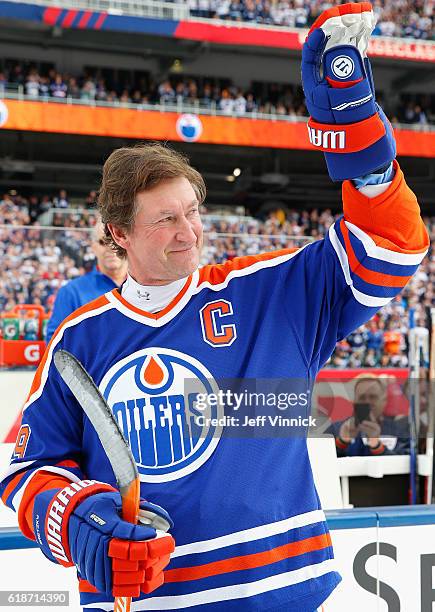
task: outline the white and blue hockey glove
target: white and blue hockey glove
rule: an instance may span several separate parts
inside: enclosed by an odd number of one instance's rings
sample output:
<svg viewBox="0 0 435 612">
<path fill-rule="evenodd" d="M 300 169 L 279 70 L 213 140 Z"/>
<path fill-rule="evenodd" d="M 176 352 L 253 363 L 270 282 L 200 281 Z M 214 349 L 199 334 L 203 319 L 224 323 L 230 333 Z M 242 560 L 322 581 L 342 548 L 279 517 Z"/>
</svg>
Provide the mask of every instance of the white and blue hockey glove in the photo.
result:
<svg viewBox="0 0 435 612">
<path fill-rule="evenodd" d="M 325 11 L 320 15 L 311 28 L 302 49 L 302 82 L 310 118 L 308 124 L 309 140 L 315 147 L 324 152 L 330 177 L 335 181 L 350 179 L 377 172 L 381 173 L 389 167 L 396 154 L 396 146 L 391 126 L 383 111 L 375 101 L 375 92 L 370 64 L 366 54 L 369 37 L 375 25 L 375 19 L 370 2 L 341 4 Z"/>
<path fill-rule="evenodd" d="M 168 513 L 161 507 L 144 500 L 140 502 L 139 519 L 142 524 L 135 525 L 122 520 L 120 515 L 122 503 L 120 493 L 108 484 L 90 480 L 84 480 L 59 489 L 44 491 L 35 496 L 33 523 L 36 540 L 45 556 L 52 561 L 65 566 L 76 566 L 81 579 L 86 580 L 100 592 L 112 597 L 139 597 L 140 592 L 148 593 L 159 587 L 164 581 L 163 570 L 169 562 L 170 556 L 174 549 L 174 540 L 167 532 L 173 525 Z"/>
</svg>

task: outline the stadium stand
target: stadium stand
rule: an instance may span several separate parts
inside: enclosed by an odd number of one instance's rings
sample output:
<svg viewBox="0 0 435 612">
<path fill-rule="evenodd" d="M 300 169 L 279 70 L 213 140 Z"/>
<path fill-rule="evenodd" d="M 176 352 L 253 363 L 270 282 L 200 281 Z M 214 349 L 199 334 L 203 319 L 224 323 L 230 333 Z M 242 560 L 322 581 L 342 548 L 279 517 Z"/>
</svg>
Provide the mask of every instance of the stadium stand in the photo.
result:
<svg viewBox="0 0 435 612">
<path fill-rule="evenodd" d="M 3 60 L 0 64 L 0 95 L 17 93 L 33 100 L 48 98 L 52 100 L 88 104 L 99 103 L 121 105 L 151 105 L 192 107 L 199 111 L 209 111 L 235 116 L 261 114 L 292 118 L 304 117 L 308 115 L 304 102 L 302 88 L 298 85 L 252 82 L 249 89 L 244 89 L 232 83 L 229 79 L 177 76 L 173 75 L 156 81 L 151 75 L 139 77 L 135 81 L 120 75 L 114 70 L 102 70 L 98 68 L 85 69 L 82 74 L 72 76 L 59 72 L 53 67 L 43 67 L 29 61 Z M 392 122 L 417 125 L 435 124 L 435 98 L 432 94 L 402 94 L 397 103 L 390 104 L 380 93 L 378 98 Z"/>
<path fill-rule="evenodd" d="M 0 311 L 9 311 L 17 304 L 30 303 L 42 305 L 48 313 L 51 309 L 57 290 L 67 281 L 82 274 L 92 266 L 94 259 L 90 246 L 89 228 L 93 227 L 95 216 L 90 208 L 95 199 L 95 192 L 91 192 L 82 203 L 82 208 L 59 210 L 68 198 L 64 189 L 55 196 L 24 197 L 13 191 L 4 195 L 0 201 L 0 255 L 4 264 L 0 273 Z M 343 368 L 374 367 L 406 367 L 408 363 L 407 333 L 410 307 L 416 308 L 417 323 L 423 317 L 426 306 L 435 306 L 435 217 L 427 217 L 426 223 L 431 235 L 432 251 L 406 288 L 393 302 L 382 309 L 372 320 L 339 343 L 327 367 Z M 245 216 L 231 216 L 219 217 L 204 209 L 205 233 L 207 237 L 202 263 L 220 263 L 237 256 L 255 254 L 278 248 L 294 248 L 309 238 L 322 239 L 335 217 L 330 210 L 290 210 L 284 218 L 282 212 L 271 212 L 265 221 Z M 46 228 L 40 223 L 48 218 L 57 229 Z M 54 212 L 48 216 L 50 205 L 54 205 Z"/>
<path fill-rule="evenodd" d="M 309 28 L 323 10 L 337 4 L 341 1 L 299 0 L 189 0 L 190 14 L 195 17 L 214 18 L 232 21 L 240 21 L 300 28 Z M 415 38 L 433 40 L 434 36 L 433 21 L 433 4 L 429 2 L 423 2 L 419 0 L 401 0 L 397 2 L 390 0 L 375 0 L 372 4 L 379 19 L 373 35 Z"/>
</svg>

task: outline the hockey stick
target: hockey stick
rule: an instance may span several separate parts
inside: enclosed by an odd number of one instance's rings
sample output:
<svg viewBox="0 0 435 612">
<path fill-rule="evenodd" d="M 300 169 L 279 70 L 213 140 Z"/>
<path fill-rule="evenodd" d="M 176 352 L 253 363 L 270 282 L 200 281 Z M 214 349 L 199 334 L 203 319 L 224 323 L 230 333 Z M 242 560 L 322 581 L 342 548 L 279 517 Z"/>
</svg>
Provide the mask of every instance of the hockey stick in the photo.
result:
<svg viewBox="0 0 435 612">
<path fill-rule="evenodd" d="M 409 404 L 409 412 L 408 417 L 409 421 L 410 443 L 410 470 L 409 493 L 409 502 L 412 506 L 417 503 L 419 493 L 418 470 L 418 441 L 416 412 L 419 400 L 418 393 L 419 364 L 420 354 L 417 334 L 415 326 L 415 310 L 411 309 L 409 315 L 409 386 L 410 391 Z"/>
<path fill-rule="evenodd" d="M 435 436 L 435 308 L 430 308 L 429 312 L 430 326 L 431 331 L 430 336 L 430 347 L 429 370 L 428 409 L 429 413 L 429 421 L 431 425 L 430 434 L 431 438 L 432 464 L 432 473 L 430 483 L 430 489 L 428 493 L 428 503 L 435 503 L 435 446 L 434 442 Z M 427 442 L 429 445 L 429 436 Z"/>
<path fill-rule="evenodd" d="M 428 368 L 429 364 L 429 330 L 424 327 L 415 325 L 415 311 L 411 308 L 410 313 L 409 346 L 409 386 L 410 390 L 409 405 L 410 450 L 410 504 L 415 504 L 419 502 L 419 495 L 418 452 L 420 417 L 420 384 L 421 368 Z"/>
<path fill-rule="evenodd" d="M 78 360 L 71 354 L 64 350 L 58 350 L 54 356 L 54 363 L 60 375 L 79 403 L 95 429 L 111 465 L 117 481 L 122 500 L 122 518 L 127 521 L 136 524 L 138 519 L 140 492 L 140 484 L 138 472 L 135 460 L 119 426 L 114 417 L 112 412 L 92 379 Z M 115 597 L 114 612 L 130 612 L 131 597 Z"/>
</svg>

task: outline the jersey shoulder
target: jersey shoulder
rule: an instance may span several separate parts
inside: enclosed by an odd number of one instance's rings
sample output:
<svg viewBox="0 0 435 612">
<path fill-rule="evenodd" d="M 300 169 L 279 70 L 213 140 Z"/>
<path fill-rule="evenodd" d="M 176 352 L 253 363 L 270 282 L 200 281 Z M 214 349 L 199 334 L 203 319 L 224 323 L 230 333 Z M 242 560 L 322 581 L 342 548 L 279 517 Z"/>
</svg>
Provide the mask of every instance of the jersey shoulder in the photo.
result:
<svg viewBox="0 0 435 612">
<path fill-rule="evenodd" d="M 294 249 L 283 249 L 256 255 L 251 255 L 236 257 L 222 264 L 213 264 L 207 265 L 199 269 L 199 285 L 207 284 L 210 285 L 218 285 L 228 282 L 231 278 L 244 276 L 254 274 L 261 270 L 268 268 L 272 268 L 284 263 L 290 259 L 302 249 L 292 248 Z"/>
<path fill-rule="evenodd" d="M 50 346 L 55 339 L 59 340 L 59 335 L 64 333 L 65 329 L 79 324 L 86 319 L 100 315 L 107 309 L 111 309 L 112 307 L 106 295 L 102 295 L 97 298 L 81 306 L 75 310 L 68 316 L 67 316 L 57 328 L 50 341 Z"/>
<path fill-rule="evenodd" d="M 96 272 L 92 270 L 82 275 L 76 277 L 68 281 L 61 289 L 69 291 L 78 290 L 86 288 L 95 283 Z"/>
</svg>

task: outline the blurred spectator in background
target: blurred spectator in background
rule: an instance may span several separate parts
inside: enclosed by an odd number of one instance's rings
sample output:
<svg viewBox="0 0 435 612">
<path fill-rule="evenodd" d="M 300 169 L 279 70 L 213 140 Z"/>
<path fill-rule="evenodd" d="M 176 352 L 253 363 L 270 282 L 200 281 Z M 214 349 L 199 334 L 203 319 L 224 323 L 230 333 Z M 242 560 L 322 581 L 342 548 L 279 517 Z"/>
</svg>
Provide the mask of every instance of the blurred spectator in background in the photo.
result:
<svg viewBox="0 0 435 612">
<path fill-rule="evenodd" d="M 89 208 L 90 209 L 95 208 L 97 199 L 97 193 L 95 190 L 91 190 L 87 196 L 86 196 L 84 204 L 85 208 Z"/>
<path fill-rule="evenodd" d="M 64 82 L 61 74 L 57 73 L 55 77 L 50 86 L 50 90 L 51 96 L 55 98 L 62 99 L 67 97 L 67 84 Z"/>
<path fill-rule="evenodd" d="M 0 95 L 4 95 L 8 82 L 6 76 L 4 72 L 0 72 Z"/>
<path fill-rule="evenodd" d="M 97 90 L 95 81 L 91 77 L 87 76 L 85 80 L 80 91 L 80 99 L 86 101 L 90 101 L 95 100 Z"/>
<path fill-rule="evenodd" d="M 25 93 L 29 96 L 35 98 L 39 97 L 39 90 L 40 86 L 39 82 L 40 78 L 36 70 L 32 70 L 28 75 L 25 84 Z"/>
<path fill-rule="evenodd" d="M 388 321 L 387 329 L 383 335 L 384 357 L 385 355 L 384 366 L 391 365 L 395 366 L 408 365 L 401 363 L 401 358 L 404 341 L 402 333 L 399 327 L 401 321 L 393 320 Z"/>
<path fill-rule="evenodd" d="M 218 106 L 221 111 L 226 114 L 232 114 L 234 109 L 234 100 L 230 93 L 228 89 L 223 89 L 221 93 L 221 97 Z"/>
<path fill-rule="evenodd" d="M 311 26 L 322 11 L 334 5 L 341 4 L 343 0 L 331 0 L 324 2 L 317 0 L 255 0 L 190 0 L 189 5 L 191 15 L 206 18 L 212 17 L 226 20 L 255 22 L 261 24 L 270 24 L 293 28 L 306 28 Z M 401 0 L 397 3 L 392 0 L 373 0 L 372 5 L 377 18 L 377 23 L 373 33 L 380 36 L 397 37 L 410 37 L 420 39 L 433 39 L 433 3 L 419 0 Z"/>
<path fill-rule="evenodd" d="M 68 81 L 68 97 L 69 97 L 73 99 L 80 99 L 81 97 L 81 90 L 77 82 L 76 78 L 72 77 L 70 77 Z"/>
<path fill-rule="evenodd" d="M 365 375 L 356 379 L 354 390 L 354 415 L 346 420 L 332 423 L 327 433 L 332 433 L 335 437 L 338 457 L 351 456 L 358 456 L 408 454 L 410 448 L 408 419 L 406 415 L 399 415 L 389 416 L 385 414 L 388 396 L 386 382 L 375 375 L 371 376 Z"/>
<path fill-rule="evenodd" d="M 92 247 L 96 258 L 96 266 L 88 273 L 71 281 L 59 289 L 51 316 L 47 326 L 46 341 L 49 342 L 53 334 L 62 321 L 76 309 L 105 293 L 121 285 L 127 276 L 127 261 L 118 257 L 111 247 L 104 242 L 104 229 L 101 221 L 97 221 L 93 231 Z"/>
<path fill-rule="evenodd" d="M 58 196 L 54 198 L 54 203 L 55 207 L 60 208 L 68 208 L 69 204 L 66 190 L 65 189 L 61 189 Z"/>
</svg>

